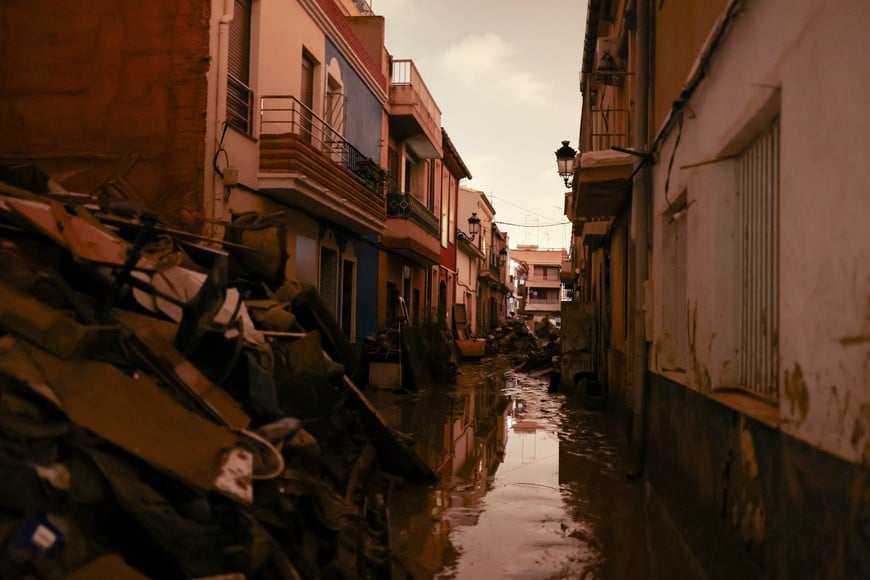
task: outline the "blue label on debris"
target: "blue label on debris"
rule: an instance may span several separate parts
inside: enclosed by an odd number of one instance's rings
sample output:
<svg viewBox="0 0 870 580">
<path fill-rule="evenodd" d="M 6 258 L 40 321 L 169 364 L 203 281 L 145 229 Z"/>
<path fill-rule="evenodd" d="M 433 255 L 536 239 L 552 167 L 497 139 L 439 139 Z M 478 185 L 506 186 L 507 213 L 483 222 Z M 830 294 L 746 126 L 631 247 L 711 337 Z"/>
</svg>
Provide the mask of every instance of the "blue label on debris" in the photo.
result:
<svg viewBox="0 0 870 580">
<path fill-rule="evenodd" d="M 49 522 L 46 515 L 42 513 L 37 513 L 24 522 L 12 538 L 9 545 L 11 550 L 22 552 L 27 552 L 35 554 L 39 553 L 52 556 L 59 550 L 63 543 L 62 534 L 56 527 Z"/>
</svg>

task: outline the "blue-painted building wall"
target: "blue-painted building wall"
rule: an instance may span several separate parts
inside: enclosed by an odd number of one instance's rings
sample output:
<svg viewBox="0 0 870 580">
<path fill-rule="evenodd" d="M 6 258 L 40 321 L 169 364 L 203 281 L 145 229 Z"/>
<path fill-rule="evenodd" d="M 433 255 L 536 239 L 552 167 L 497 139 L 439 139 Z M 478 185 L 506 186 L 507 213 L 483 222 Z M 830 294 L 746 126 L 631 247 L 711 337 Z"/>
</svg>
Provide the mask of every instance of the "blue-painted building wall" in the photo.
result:
<svg viewBox="0 0 870 580">
<path fill-rule="evenodd" d="M 379 162 L 383 143 L 381 131 L 384 112 L 384 106 L 371 91 L 356 71 L 333 43 L 327 38 L 325 52 L 327 65 L 334 57 L 339 66 L 345 95 L 345 118 L 344 137 L 363 154 Z M 356 329 L 357 342 L 377 331 L 378 262 L 379 254 L 376 237 L 363 238 L 356 234 L 340 228 L 334 228 L 339 244 L 343 247 L 346 241 L 352 241 L 357 258 Z"/>
<path fill-rule="evenodd" d="M 379 270 L 378 266 L 379 252 L 375 237 L 371 235 L 370 239 L 360 239 L 356 244 L 358 262 L 357 269 L 357 305 L 356 328 L 357 342 L 360 342 L 377 331 L 378 279 Z"/>
<path fill-rule="evenodd" d="M 333 43 L 327 38 L 325 54 L 328 64 L 334 57 L 339 65 L 346 100 L 344 137 L 363 154 L 379 162 L 380 158 L 380 150 L 383 145 L 381 132 L 384 107 Z"/>
</svg>

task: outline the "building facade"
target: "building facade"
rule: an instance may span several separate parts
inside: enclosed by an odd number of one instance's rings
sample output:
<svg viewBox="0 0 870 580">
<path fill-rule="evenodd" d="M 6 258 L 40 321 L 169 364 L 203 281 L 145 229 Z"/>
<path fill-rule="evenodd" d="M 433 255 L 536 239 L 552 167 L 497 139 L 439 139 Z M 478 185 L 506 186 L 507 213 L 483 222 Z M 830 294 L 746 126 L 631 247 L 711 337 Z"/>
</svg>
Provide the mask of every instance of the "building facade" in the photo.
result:
<svg viewBox="0 0 870 580">
<path fill-rule="evenodd" d="M 512 259 L 522 264 L 525 271 L 525 282 L 523 292 L 523 313 L 526 318 L 537 322 L 547 317 L 552 319 L 561 317 L 562 288 L 561 275 L 563 261 L 567 260 L 567 253 L 563 250 L 552 250 L 540 249 L 536 246 L 519 245 L 511 251 Z"/>
<path fill-rule="evenodd" d="M 862 1 L 684 0 L 672 2 L 590 2 L 584 47 L 580 146 L 567 213 L 575 225 L 571 264 L 577 271 L 575 297 L 597 307 L 603 370 L 613 403 L 628 410 L 637 469 L 645 472 L 652 512 L 681 533 L 687 574 L 714 577 L 862 577 L 870 573 L 866 533 L 870 437 L 867 323 L 867 289 L 870 285 L 869 231 L 870 205 L 862 191 L 869 167 L 858 159 L 870 143 L 870 117 L 861 109 L 870 85 L 868 75 L 853 74 L 869 44 L 860 24 L 870 18 L 870 5 Z M 833 104 L 826 89 L 835 83 L 840 95 Z"/>
<path fill-rule="evenodd" d="M 367 2 L 346 0 L 191 0 L 138 6 L 99 1 L 87 10 L 41 2 L 8 4 L 0 7 L 0 16 L 13 32 L 1 39 L 5 91 L 0 96 L 0 158 L 35 163 L 72 191 L 100 193 L 145 204 L 171 224 L 219 239 L 257 228 L 272 228 L 277 240 L 258 272 L 274 287 L 289 279 L 314 286 L 347 337 L 358 342 L 395 319 L 399 296 L 403 298 L 413 322 L 438 317 L 446 322 L 455 300 L 455 220 L 459 180 L 471 175 L 441 126 L 440 111 L 412 61 L 394 59 L 384 47 L 384 18 L 373 13 Z"/>
</svg>

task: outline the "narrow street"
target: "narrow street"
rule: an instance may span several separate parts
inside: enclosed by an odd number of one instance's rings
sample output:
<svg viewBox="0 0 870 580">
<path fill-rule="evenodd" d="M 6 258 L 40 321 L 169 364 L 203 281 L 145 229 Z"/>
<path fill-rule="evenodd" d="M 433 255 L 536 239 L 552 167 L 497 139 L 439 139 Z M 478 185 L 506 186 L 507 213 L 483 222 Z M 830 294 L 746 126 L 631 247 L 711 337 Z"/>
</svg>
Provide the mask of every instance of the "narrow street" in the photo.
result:
<svg viewBox="0 0 870 580">
<path fill-rule="evenodd" d="M 89 0 L 0 0 L 0 533 L 0 578 L 271 580 L 588 579 L 619 580 L 870 579 L 870 116 L 867 112 L 870 0 L 554 0 L 547 2 L 383 0 Z"/>
<path fill-rule="evenodd" d="M 415 578 L 651 578 L 643 503 L 643 484 L 626 478 L 625 441 L 617 422 L 605 413 L 577 408 L 560 395 L 548 393 L 546 380 L 511 371 L 506 357 L 498 357 L 463 366 L 456 386 L 436 386 L 412 396 L 379 395 L 374 398 L 382 412 L 398 428 L 415 436 L 417 450 L 442 477 L 435 486 L 411 486 L 395 491 L 392 504 L 393 550 Z"/>
</svg>

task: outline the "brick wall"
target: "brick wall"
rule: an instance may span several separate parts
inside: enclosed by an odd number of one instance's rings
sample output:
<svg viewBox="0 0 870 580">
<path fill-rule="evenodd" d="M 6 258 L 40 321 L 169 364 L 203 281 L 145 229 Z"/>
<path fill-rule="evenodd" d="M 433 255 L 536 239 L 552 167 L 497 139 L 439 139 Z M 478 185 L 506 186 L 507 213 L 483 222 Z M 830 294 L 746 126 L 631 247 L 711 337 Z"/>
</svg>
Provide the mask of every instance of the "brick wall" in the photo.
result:
<svg viewBox="0 0 870 580">
<path fill-rule="evenodd" d="M 205 0 L 135 0 L 127 2 L 92 0 L 86 3 L 45 0 L 6 0 L 0 4 L 0 158 L 32 161 L 75 191 L 87 191 L 111 175 L 125 154 L 142 155 L 127 179 L 141 192 L 147 203 L 170 219 L 184 221 L 201 213 L 207 92 L 209 3 Z"/>
</svg>

